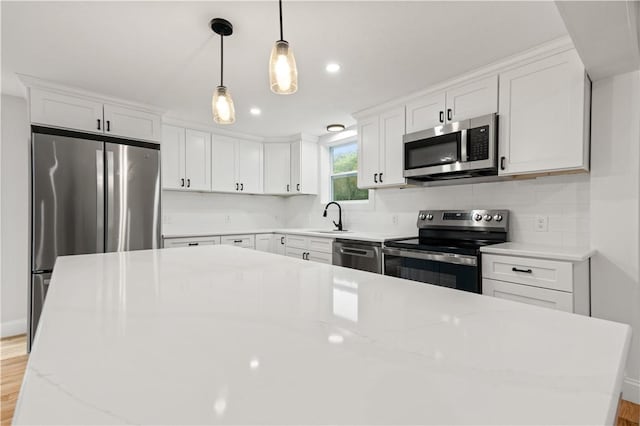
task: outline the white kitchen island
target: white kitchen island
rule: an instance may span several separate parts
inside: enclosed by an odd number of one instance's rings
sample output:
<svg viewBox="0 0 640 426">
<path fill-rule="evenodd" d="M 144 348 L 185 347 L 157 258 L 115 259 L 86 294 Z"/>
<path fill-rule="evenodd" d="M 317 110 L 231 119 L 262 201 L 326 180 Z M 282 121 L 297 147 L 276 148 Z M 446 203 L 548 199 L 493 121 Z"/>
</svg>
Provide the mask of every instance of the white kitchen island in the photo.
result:
<svg viewBox="0 0 640 426">
<path fill-rule="evenodd" d="M 613 424 L 630 340 L 629 326 L 440 287 L 229 246 L 210 246 L 58 258 L 14 418 L 14 424 L 472 424 Z"/>
</svg>

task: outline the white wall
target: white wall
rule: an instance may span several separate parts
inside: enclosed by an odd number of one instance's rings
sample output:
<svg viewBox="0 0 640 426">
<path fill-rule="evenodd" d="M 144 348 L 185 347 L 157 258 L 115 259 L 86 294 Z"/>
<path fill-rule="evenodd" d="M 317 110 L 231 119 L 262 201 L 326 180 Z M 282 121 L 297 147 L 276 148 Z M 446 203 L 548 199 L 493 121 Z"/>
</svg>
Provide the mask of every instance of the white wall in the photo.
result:
<svg viewBox="0 0 640 426">
<path fill-rule="evenodd" d="M 592 102 L 591 199 L 591 243 L 598 251 L 591 264 L 592 316 L 623 322 L 632 325 L 634 332 L 631 351 L 627 365 L 624 392 L 625 399 L 640 403 L 640 289 L 639 280 L 640 252 L 639 248 L 640 152 L 640 72 L 636 71 L 593 82 Z"/>
<path fill-rule="evenodd" d="M 29 246 L 28 242 L 29 210 L 28 194 L 29 170 L 29 128 L 26 101 L 17 97 L 2 95 L 1 102 L 1 120 L 2 124 L 0 146 L 0 174 L 0 208 L 2 212 L 0 222 L 1 233 L 0 282 L 0 315 L 1 325 L 0 334 L 3 337 L 27 332 L 27 296 L 29 281 Z"/>
<path fill-rule="evenodd" d="M 184 234 L 204 232 L 212 232 L 232 230 L 248 230 L 266 228 L 281 228 L 285 226 L 284 201 L 283 197 L 255 195 L 222 194 L 170 191 L 163 191 L 162 195 L 163 225 L 163 234 Z"/>
</svg>

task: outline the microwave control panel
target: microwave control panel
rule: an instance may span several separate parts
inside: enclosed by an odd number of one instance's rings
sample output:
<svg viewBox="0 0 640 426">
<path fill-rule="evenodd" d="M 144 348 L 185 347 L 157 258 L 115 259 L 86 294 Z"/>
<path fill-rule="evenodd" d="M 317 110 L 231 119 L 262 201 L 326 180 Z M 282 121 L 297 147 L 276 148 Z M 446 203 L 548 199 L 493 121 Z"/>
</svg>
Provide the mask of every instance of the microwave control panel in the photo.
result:
<svg viewBox="0 0 640 426">
<path fill-rule="evenodd" d="M 467 130 L 467 161 L 472 161 L 485 160 L 489 158 L 489 126 L 484 126 L 473 128 Z"/>
</svg>

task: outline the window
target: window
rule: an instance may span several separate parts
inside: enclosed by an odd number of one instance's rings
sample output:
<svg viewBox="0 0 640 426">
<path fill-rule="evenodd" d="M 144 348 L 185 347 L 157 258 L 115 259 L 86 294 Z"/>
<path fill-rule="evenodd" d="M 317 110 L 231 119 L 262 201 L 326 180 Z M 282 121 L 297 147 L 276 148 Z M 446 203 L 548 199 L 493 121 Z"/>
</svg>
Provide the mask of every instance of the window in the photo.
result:
<svg viewBox="0 0 640 426">
<path fill-rule="evenodd" d="M 359 189 L 357 186 L 357 163 L 358 159 L 356 142 L 351 142 L 346 144 L 336 145 L 330 149 L 331 173 L 330 177 L 331 199 L 334 201 L 368 200 L 369 191 L 365 189 Z"/>
</svg>

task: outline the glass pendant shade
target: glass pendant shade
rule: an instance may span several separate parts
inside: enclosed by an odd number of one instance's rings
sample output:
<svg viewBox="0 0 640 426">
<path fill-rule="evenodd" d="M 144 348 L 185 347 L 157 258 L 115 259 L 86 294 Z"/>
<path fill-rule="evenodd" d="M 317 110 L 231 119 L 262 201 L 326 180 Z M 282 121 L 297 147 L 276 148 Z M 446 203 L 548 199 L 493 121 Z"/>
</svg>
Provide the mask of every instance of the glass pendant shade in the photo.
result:
<svg viewBox="0 0 640 426">
<path fill-rule="evenodd" d="M 212 102 L 212 107 L 214 122 L 220 124 L 231 124 L 235 122 L 235 111 L 234 104 L 229 91 L 225 86 L 217 86 L 214 92 Z"/>
<path fill-rule="evenodd" d="M 271 90 L 277 94 L 292 94 L 296 92 L 298 87 L 296 62 L 292 50 L 287 41 L 281 40 L 277 40 L 271 52 L 269 71 Z"/>
</svg>

